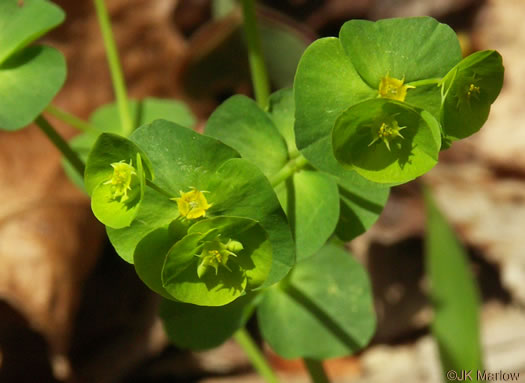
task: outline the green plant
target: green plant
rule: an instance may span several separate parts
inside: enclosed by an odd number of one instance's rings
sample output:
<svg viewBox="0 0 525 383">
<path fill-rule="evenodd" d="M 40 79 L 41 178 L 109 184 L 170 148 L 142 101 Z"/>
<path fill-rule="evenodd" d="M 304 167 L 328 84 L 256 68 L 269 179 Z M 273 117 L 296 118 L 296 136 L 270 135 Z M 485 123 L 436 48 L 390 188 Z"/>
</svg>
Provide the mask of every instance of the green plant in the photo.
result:
<svg viewBox="0 0 525 383">
<path fill-rule="evenodd" d="M 283 357 L 303 357 L 315 382 L 327 381 L 319 360 L 350 354 L 365 347 L 374 333 L 375 321 L 369 279 L 363 267 L 346 253 L 341 244 L 368 230 L 380 214 L 392 185 L 408 182 L 430 170 L 437 163 L 439 151 L 480 129 L 503 83 L 502 59 L 496 51 L 478 52 L 462 60 L 457 35 L 448 27 L 428 17 L 374 21 L 351 20 L 343 25 L 339 38 L 318 39 L 305 52 L 298 67 L 293 89 L 284 89 L 270 94 L 256 26 L 253 0 L 242 0 L 246 37 L 257 101 L 238 95 L 222 103 L 209 118 L 204 136 L 190 130 L 194 117 L 180 101 L 150 99 L 128 102 L 104 1 L 95 0 L 118 102 L 95 111 L 88 124 L 52 106 L 47 111 L 84 131 L 68 145 L 40 115 L 61 86 L 65 72 L 63 59 L 54 49 L 26 45 L 63 20 L 62 12 L 46 0 L 7 0 L 0 7 L 0 92 L 11 97 L 0 109 L 0 128 L 7 130 L 19 129 L 34 120 L 65 154 L 67 174 L 90 195 L 93 214 L 106 225 L 108 237 L 122 259 L 130 263 L 147 286 L 164 298 L 160 312 L 169 338 L 178 346 L 196 349 L 215 347 L 234 335 L 269 382 L 277 380 L 242 327 L 256 310 L 263 338 Z M 35 24 L 32 11 L 42 15 Z"/>
</svg>

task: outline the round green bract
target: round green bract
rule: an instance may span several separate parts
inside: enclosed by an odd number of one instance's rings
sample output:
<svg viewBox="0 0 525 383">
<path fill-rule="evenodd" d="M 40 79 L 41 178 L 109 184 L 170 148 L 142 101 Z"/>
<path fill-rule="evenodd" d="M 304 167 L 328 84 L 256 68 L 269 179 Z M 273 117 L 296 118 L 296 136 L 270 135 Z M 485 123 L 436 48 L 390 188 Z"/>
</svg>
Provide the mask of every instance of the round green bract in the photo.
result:
<svg viewBox="0 0 525 383">
<path fill-rule="evenodd" d="M 439 124 L 428 112 L 412 108 L 403 103 L 384 99 L 374 99 L 357 104 L 342 113 L 336 122 L 333 132 L 333 144 L 335 157 L 345 166 L 350 167 L 366 178 L 374 182 L 391 183 L 398 183 L 407 182 L 423 174 L 432 168 L 437 162 L 441 142 Z M 400 132 L 404 138 L 398 136 L 390 141 L 390 150 L 384 142 L 376 137 L 378 130 L 383 123 L 391 124 L 394 120 L 399 126 L 405 128 Z"/>
<path fill-rule="evenodd" d="M 461 58 L 461 50 L 455 33 L 447 26 L 429 17 L 419 18 L 391 19 L 374 22 L 359 20 L 353 20 L 344 24 L 340 32 L 339 38 L 328 38 L 317 40 L 305 52 L 298 66 L 294 88 L 296 107 L 296 118 L 295 131 L 298 147 L 306 158 L 317 168 L 336 175 L 341 174 L 334 156 L 330 154 L 333 150 L 331 144 L 331 132 L 339 115 L 353 105 L 366 100 L 377 98 L 380 81 L 387 76 L 401 80 L 407 83 L 443 77 Z M 426 110 L 438 119 L 441 102 L 439 89 L 436 85 L 437 80 L 432 84 L 422 85 L 409 89 L 404 103 Z"/>
<path fill-rule="evenodd" d="M 155 184 L 178 198 L 181 192 L 187 192 L 193 188 L 205 192 L 206 199 L 212 205 L 206 212 L 206 218 L 221 216 L 234 216 L 247 218 L 257 221 L 267 233 L 272 247 L 273 258 L 270 273 L 265 283 L 270 284 L 277 282 L 290 270 L 295 260 L 293 240 L 283 212 L 270 184 L 261 172 L 253 165 L 239 158 L 237 152 L 213 138 L 207 137 L 168 121 L 159 120 L 135 130 L 130 139 L 141 148 L 150 160 L 155 171 Z M 150 233 L 160 228 L 165 228 L 179 216 L 177 203 L 147 187 L 142 205 L 136 218 L 129 227 L 117 230 L 108 228 L 109 238 L 121 257 L 132 264 L 135 249 L 140 241 Z"/>
<path fill-rule="evenodd" d="M 261 286 L 268 276 L 272 263 L 272 249 L 266 233 L 258 223 L 249 219 L 237 217 L 216 217 L 200 221 L 191 226 L 186 236 L 175 244 L 167 253 L 162 272 L 163 287 L 175 300 L 203 306 L 222 306 L 241 296 L 247 291 L 255 289 Z M 207 242 L 220 241 L 224 243 L 231 239 L 239 242 L 243 245 L 243 249 L 230 256 L 226 266 L 219 265 L 216 272 L 211 266 L 200 278 L 197 269 L 201 260 L 198 256 Z"/>
<path fill-rule="evenodd" d="M 478 131 L 488 118 L 491 105 L 499 94 L 503 84 L 504 69 L 501 56 L 495 51 L 481 51 L 473 54 L 464 59 L 451 70 L 443 80 L 442 86 L 445 99 L 443 104 L 441 118 L 444 135 L 451 140 L 455 140 L 467 137 Z M 476 87 L 471 90 L 471 86 Z"/>
</svg>

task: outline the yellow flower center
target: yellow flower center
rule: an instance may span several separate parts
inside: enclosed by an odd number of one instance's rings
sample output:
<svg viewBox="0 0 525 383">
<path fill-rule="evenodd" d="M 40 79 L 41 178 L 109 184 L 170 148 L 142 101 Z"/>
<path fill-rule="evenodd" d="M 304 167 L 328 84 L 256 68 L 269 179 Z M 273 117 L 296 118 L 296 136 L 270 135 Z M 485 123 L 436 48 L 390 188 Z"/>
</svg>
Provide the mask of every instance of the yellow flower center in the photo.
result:
<svg viewBox="0 0 525 383">
<path fill-rule="evenodd" d="M 390 141 L 391 141 L 398 137 L 404 139 L 404 138 L 400 131 L 406 128 L 406 126 L 400 127 L 396 120 L 393 120 L 389 122 L 383 122 L 377 130 L 375 134 L 373 139 L 368 146 L 371 146 L 378 141 L 381 140 L 384 142 L 388 150 L 390 151 Z"/>
<path fill-rule="evenodd" d="M 217 239 L 205 243 L 202 252 L 196 256 L 201 259 L 197 269 L 198 278 L 201 278 L 207 271 L 210 267 L 214 269 L 217 276 L 220 265 L 229 271 L 232 271 L 227 264 L 230 256 L 237 257 L 236 252 L 243 250 L 243 246 L 240 242 L 229 239 L 226 245 Z"/>
<path fill-rule="evenodd" d="M 130 160 L 129 164 L 122 161 L 116 163 L 112 163 L 113 173 L 112 178 L 103 184 L 110 184 L 112 189 L 112 199 L 119 199 L 120 197 L 120 202 L 125 202 L 128 198 L 128 192 L 131 188 L 132 178 L 137 175 L 135 168 L 132 165 L 132 161 Z"/>
<path fill-rule="evenodd" d="M 404 101 L 407 93 L 407 89 L 414 88 L 414 86 L 404 85 L 404 79 L 400 80 L 395 78 L 390 77 L 387 75 L 382 78 L 379 85 L 379 89 L 378 93 L 379 97 L 391 99 L 399 101 Z"/>
<path fill-rule="evenodd" d="M 473 94 L 475 95 L 479 95 L 480 91 L 480 87 L 478 86 L 476 86 L 472 83 L 471 83 L 468 88 L 467 91 L 467 97 L 470 98 Z"/>
<path fill-rule="evenodd" d="M 184 192 L 180 191 L 180 198 L 173 198 L 177 203 L 180 215 L 188 219 L 194 219 L 206 216 L 206 210 L 210 208 L 213 205 L 208 203 L 206 198 L 202 192 L 194 188 L 188 192 Z"/>
</svg>

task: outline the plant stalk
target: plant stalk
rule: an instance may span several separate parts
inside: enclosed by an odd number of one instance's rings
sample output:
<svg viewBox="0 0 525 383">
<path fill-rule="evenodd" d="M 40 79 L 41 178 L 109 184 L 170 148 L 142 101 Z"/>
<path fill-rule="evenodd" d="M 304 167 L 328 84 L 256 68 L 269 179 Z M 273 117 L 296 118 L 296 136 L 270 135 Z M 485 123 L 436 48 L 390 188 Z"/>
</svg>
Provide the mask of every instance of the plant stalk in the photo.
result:
<svg viewBox="0 0 525 383">
<path fill-rule="evenodd" d="M 41 114 L 35 121 L 37 125 L 46 135 L 55 146 L 63 155 L 70 163 L 73 167 L 79 174 L 83 179 L 84 175 L 85 166 L 82 160 L 78 157 L 77 153 L 73 151 L 69 145 L 62 137 Z"/>
<path fill-rule="evenodd" d="M 258 347 L 245 328 L 241 328 L 234 334 L 234 338 L 236 341 L 242 348 L 252 363 L 254 367 L 261 376 L 265 379 L 267 383 L 279 383 L 278 379 L 274 372 L 266 360 L 260 349 Z"/>
<path fill-rule="evenodd" d="M 87 122 L 81 119 L 76 116 L 65 111 L 64 110 L 53 105 L 49 105 L 45 110 L 46 112 L 80 131 L 85 132 L 90 132 L 98 134 L 98 133 L 102 132 L 92 126 Z"/>
<path fill-rule="evenodd" d="M 94 0 L 97 16 L 103 39 L 112 80 L 122 126 L 125 136 L 129 136 L 133 130 L 133 124 L 129 109 L 126 86 L 124 81 L 123 74 L 110 22 L 109 16 L 105 5 L 104 0 Z"/>
<path fill-rule="evenodd" d="M 255 11 L 255 0 L 241 0 L 244 20 L 243 26 L 248 52 L 253 87 L 254 87 L 255 98 L 260 107 L 264 109 L 268 106 L 268 104 L 270 89 L 269 81 L 257 27 L 257 23 Z"/>
<path fill-rule="evenodd" d="M 167 191 L 163 189 L 157 185 L 152 181 L 148 179 L 146 179 L 146 185 L 148 186 L 154 190 L 170 199 L 173 199 L 174 197 L 172 194 Z"/>
<path fill-rule="evenodd" d="M 411 86 L 416 87 L 420 86 L 437 84 L 443 79 L 441 78 L 430 78 L 432 79 L 428 79 L 416 81 L 404 84 L 407 86 Z"/>
<path fill-rule="evenodd" d="M 308 164 L 307 160 L 303 155 L 299 154 L 294 158 L 289 160 L 276 174 L 272 175 L 269 179 L 272 186 L 274 188 L 284 181 L 290 177 L 296 172 L 301 169 Z"/>
<path fill-rule="evenodd" d="M 317 360 L 308 358 L 304 358 L 303 360 L 306 367 L 310 375 L 312 383 L 331 383 L 325 371 L 323 366 L 322 361 Z"/>
</svg>

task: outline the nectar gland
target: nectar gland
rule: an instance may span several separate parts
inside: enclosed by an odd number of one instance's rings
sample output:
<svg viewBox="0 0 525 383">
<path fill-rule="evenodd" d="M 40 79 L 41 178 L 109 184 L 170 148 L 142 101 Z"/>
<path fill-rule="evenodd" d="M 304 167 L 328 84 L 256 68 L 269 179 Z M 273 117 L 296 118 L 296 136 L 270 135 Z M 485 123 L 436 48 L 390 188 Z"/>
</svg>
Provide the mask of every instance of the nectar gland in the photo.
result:
<svg viewBox="0 0 525 383">
<path fill-rule="evenodd" d="M 192 187 L 192 190 L 188 192 L 184 192 L 180 191 L 180 197 L 171 199 L 176 201 L 178 206 L 179 212 L 182 217 L 189 219 L 194 219 L 206 216 L 206 210 L 210 208 L 213 205 L 208 203 L 206 198 L 202 192 Z"/>
<path fill-rule="evenodd" d="M 236 252 L 243 250 L 243 246 L 240 242 L 230 239 L 225 244 L 218 239 L 213 240 L 205 243 L 201 254 L 197 255 L 200 260 L 197 270 L 198 277 L 201 278 L 207 272 L 210 267 L 215 270 L 215 275 L 218 275 L 219 266 L 222 266 L 229 271 L 232 271 L 227 264 L 230 256 L 237 257 Z"/>
<path fill-rule="evenodd" d="M 404 85 L 404 78 L 400 80 L 395 78 L 390 77 L 387 75 L 381 79 L 379 86 L 378 97 L 390 99 L 400 101 L 404 101 L 407 93 L 407 89 L 414 88 L 414 86 Z"/>
<path fill-rule="evenodd" d="M 131 189 L 132 178 L 137 175 L 136 170 L 132 165 L 132 161 L 130 160 L 129 164 L 122 161 L 110 164 L 113 169 L 113 174 L 111 179 L 104 183 L 111 185 L 112 194 L 112 198 L 116 200 L 120 198 L 120 202 L 125 202 L 128 198 L 128 193 Z"/>
<path fill-rule="evenodd" d="M 378 141 L 381 140 L 384 142 L 388 150 L 390 151 L 390 142 L 398 137 L 404 139 L 403 135 L 399 132 L 402 130 L 407 128 L 405 127 L 407 126 L 399 127 L 398 123 L 395 119 L 390 122 L 383 122 L 378 129 L 375 134 L 373 139 L 368 146 L 371 146 Z"/>
</svg>

